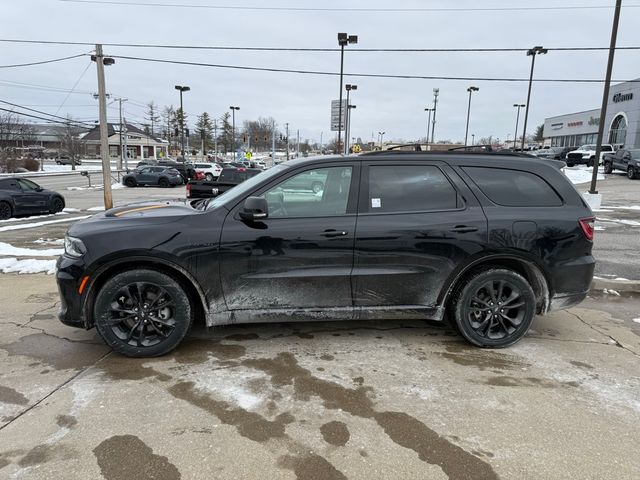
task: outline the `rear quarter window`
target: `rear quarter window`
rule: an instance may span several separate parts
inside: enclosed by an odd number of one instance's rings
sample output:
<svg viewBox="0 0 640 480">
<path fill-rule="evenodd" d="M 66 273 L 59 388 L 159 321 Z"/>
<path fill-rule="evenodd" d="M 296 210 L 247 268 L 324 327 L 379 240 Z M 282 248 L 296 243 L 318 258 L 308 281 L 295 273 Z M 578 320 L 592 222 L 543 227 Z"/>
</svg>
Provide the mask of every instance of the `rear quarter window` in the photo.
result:
<svg viewBox="0 0 640 480">
<path fill-rule="evenodd" d="M 563 203 L 562 199 L 550 185 L 541 177 L 533 173 L 517 170 L 482 167 L 463 167 L 463 170 L 467 173 L 482 192 L 494 203 L 504 206 L 525 207 L 554 206 L 561 206 Z"/>
</svg>

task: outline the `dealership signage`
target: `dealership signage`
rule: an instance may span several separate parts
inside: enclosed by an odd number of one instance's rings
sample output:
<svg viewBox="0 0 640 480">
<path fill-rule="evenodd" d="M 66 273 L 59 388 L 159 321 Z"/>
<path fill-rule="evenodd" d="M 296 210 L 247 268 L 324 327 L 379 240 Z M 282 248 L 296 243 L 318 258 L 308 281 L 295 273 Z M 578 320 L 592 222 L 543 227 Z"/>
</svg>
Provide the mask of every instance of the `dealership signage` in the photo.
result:
<svg viewBox="0 0 640 480">
<path fill-rule="evenodd" d="M 633 93 L 618 93 L 614 95 L 612 99 L 614 103 L 617 103 L 632 100 L 633 98 Z"/>
<path fill-rule="evenodd" d="M 573 122 L 567 122 L 567 127 L 577 127 L 582 126 L 584 122 L 582 121 L 575 121 Z"/>
<path fill-rule="evenodd" d="M 600 119 L 599 117 L 595 117 L 591 116 L 588 121 L 588 125 L 599 125 L 600 121 Z"/>
</svg>

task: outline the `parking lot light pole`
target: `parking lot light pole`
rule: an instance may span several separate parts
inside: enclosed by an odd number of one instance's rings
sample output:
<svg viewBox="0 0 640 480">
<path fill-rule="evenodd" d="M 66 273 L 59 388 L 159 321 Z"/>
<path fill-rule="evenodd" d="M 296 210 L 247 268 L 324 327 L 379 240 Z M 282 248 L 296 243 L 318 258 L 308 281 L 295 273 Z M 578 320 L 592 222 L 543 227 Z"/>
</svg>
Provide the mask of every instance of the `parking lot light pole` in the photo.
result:
<svg viewBox="0 0 640 480">
<path fill-rule="evenodd" d="M 517 135 L 519 120 L 520 109 L 526 105 L 524 104 L 513 104 L 513 107 L 517 107 L 517 114 L 516 118 L 515 131 L 513 143 L 513 148 L 515 152 L 515 148 L 516 149 Z"/>
<path fill-rule="evenodd" d="M 439 92 L 439 88 L 434 88 L 433 91 L 434 95 L 433 114 L 432 126 L 431 135 L 431 143 L 435 143 L 435 136 L 434 136 L 436 120 L 436 115 L 438 99 Z"/>
<path fill-rule="evenodd" d="M 174 88 L 180 92 L 180 98 L 181 126 L 180 124 L 181 132 L 181 155 L 184 162 L 185 156 L 185 136 L 184 132 L 185 116 L 183 106 L 183 92 L 190 91 L 190 87 L 177 85 Z"/>
<path fill-rule="evenodd" d="M 355 35 L 349 35 L 346 33 L 338 33 L 337 37 L 338 39 L 338 43 L 341 49 L 340 71 L 339 102 L 338 134 L 338 140 L 336 148 L 336 152 L 340 152 L 341 141 L 342 119 L 342 97 L 343 77 L 344 55 L 344 47 L 348 44 L 357 44 L 359 38 Z"/>
<path fill-rule="evenodd" d="M 468 134 L 469 123 L 470 113 L 471 101 L 472 93 L 475 91 L 479 91 L 479 87 L 471 86 L 466 89 L 469 94 L 468 107 L 466 124 L 465 135 L 465 140 L 464 145 L 467 146 Z"/>
<path fill-rule="evenodd" d="M 380 149 L 382 149 L 382 147 L 383 137 L 386 132 L 382 131 L 384 132 L 378 132 L 379 138 Z"/>
<path fill-rule="evenodd" d="M 346 84 L 345 89 L 346 87 L 347 95 L 346 104 L 347 104 L 345 124 L 345 146 L 344 153 L 348 155 L 349 143 L 349 138 L 350 116 L 350 109 L 351 107 L 349 102 L 350 94 L 350 90 L 357 90 L 357 85 Z"/>
<path fill-rule="evenodd" d="M 431 108 L 424 108 L 424 111 L 428 112 L 428 116 L 426 141 L 427 147 L 429 143 L 430 124 L 431 122 L 431 112 L 434 110 Z"/>
<path fill-rule="evenodd" d="M 234 155 L 234 161 L 235 159 L 235 153 L 236 149 L 235 144 L 236 139 L 235 126 L 235 112 L 241 108 L 237 106 L 230 106 L 229 108 L 231 109 L 232 113 L 232 151 Z"/>
<path fill-rule="evenodd" d="M 345 137 L 347 148 L 347 155 L 349 152 L 349 147 L 350 143 L 349 143 L 351 127 L 351 110 L 356 108 L 356 105 L 354 105 L 348 104 L 348 108 L 347 111 L 348 115 L 346 124 L 346 128 Z"/>
<path fill-rule="evenodd" d="M 532 56 L 530 75 L 528 87 L 528 92 L 525 113 L 524 121 L 522 142 L 521 147 L 524 152 L 524 146 L 526 134 L 529 107 L 530 105 L 530 99 L 534 69 L 535 61 L 536 56 L 540 54 L 545 54 L 549 51 L 541 46 L 536 46 L 527 51 L 527 56 Z"/>
</svg>

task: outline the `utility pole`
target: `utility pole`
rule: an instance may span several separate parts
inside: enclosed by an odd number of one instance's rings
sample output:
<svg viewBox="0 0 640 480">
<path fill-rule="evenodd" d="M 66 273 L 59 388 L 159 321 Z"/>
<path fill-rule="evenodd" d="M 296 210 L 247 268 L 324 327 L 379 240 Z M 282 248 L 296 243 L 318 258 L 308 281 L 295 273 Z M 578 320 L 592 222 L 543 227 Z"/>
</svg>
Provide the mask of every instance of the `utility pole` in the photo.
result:
<svg viewBox="0 0 640 480">
<path fill-rule="evenodd" d="M 513 104 L 513 107 L 516 107 L 517 109 L 516 124 L 515 126 L 514 143 L 513 149 L 515 152 L 516 148 L 517 136 L 519 119 L 520 109 L 526 105 L 524 104 Z"/>
<path fill-rule="evenodd" d="M 111 65 L 116 62 L 112 58 L 104 57 L 101 44 L 96 44 L 95 49 L 95 55 L 91 58 L 96 62 L 97 68 L 98 89 L 99 103 L 100 134 L 101 144 L 101 155 L 103 175 L 104 193 L 104 202 L 105 210 L 113 209 L 113 202 L 111 184 L 111 176 L 109 150 L 107 117 L 106 92 L 104 70 L 104 65 Z"/>
<path fill-rule="evenodd" d="M 181 151 L 182 161 L 186 161 L 185 154 L 185 115 L 183 107 L 183 92 L 190 91 L 190 87 L 188 86 L 175 85 L 174 88 L 179 91 L 180 95 L 180 111 L 181 115 L 180 122 L 181 146 Z"/>
<path fill-rule="evenodd" d="M 434 96 L 433 117 L 432 124 L 431 139 L 431 143 L 434 144 L 435 142 L 435 138 L 434 134 L 436 121 L 436 114 L 439 91 L 439 88 L 434 88 L 433 90 Z"/>
<path fill-rule="evenodd" d="M 296 157 L 299 157 L 300 153 L 300 141 L 299 128 L 297 131 L 297 142 L 296 153 Z"/>
<path fill-rule="evenodd" d="M 423 110 L 428 112 L 428 119 L 426 133 L 427 133 L 426 137 L 426 141 L 427 147 L 429 144 L 429 136 L 430 130 L 431 116 L 431 112 L 434 110 L 431 108 L 426 108 Z"/>
<path fill-rule="evenodd" d="M 319 148 L 320 148 L 320 152 L 322 152 L 323 136 L 323 131 L 321 131 L 320 139 L 320 143 Z"/>
<path fill-rule="evenodd" d="M 271 155 L 272 159 L 271 166 L 275 166 L 275 152 L 276 138 L 275 119 L 272 123 L 272 140 L 271 151 L 272 149 Z"/>
<path fill-rule="evenodd" d="M 121 170 L 122 168 L 123 162 L 123 158 L 126 166 L 127 163 L 125 153 L 123 149 L 123 124 L 122 107 L 122 103 L 127 101 L 127 99 L 119 98 L 117 100 L 119 103 L 119 125 L 120 125 L 119 129 L 120 151 L 120 155 L 118 165 L 118 169 Z"/>
<path fill-rule="evenodd" d="M 340 65 L 340 75 L 339 98 L 339 107 L 338 130 L 338 140 L 336 152 L 340 154 L 341 142 L 341 135 L 343 119 L 342 87 L 343 85 L 344 49 L 347 44 L 357 44 L 358 40 L 358 35 L 349 35 L 346 33 L 338 33 L 337 38 L 341 50 Z M 347 110 L 345 107 L 345 115 Z"/>
<path fill-rule="evenodd" d="M 289 123 L 285 123 L 286 131 L 285 129 L 286 141 L 286 157 L 287 161 L 288 161 L 290 157 L 289 150 Z"/>
<path fill-rule="evenodd" d="M 218 151 L 217 138 L 217 119 L 214 119 L 214 149 L 215 161 L 217 162 Z"/>
<path fill-rule="evenodd" d="M 234 162 L 236 158 L 236 144 L 235 117 L 235 112 L 241 108 L 237 106 L 230 106 L 229 108 L 231 109 L 232 113 L 232 147 Z"/>
<path fill-rule="evenodd" d="M 598 193 L 596 189 L 597 177 L 604 132 L 604 125 L 606 117 L 609 93 L 617 36 L 619 20 L 621 8 L 621 0 L 616 0 L 609 52 L 603 95 L 598 133 L 594 163 L 590 188 L 588 193 L 594 195 Z"/>
</svg>

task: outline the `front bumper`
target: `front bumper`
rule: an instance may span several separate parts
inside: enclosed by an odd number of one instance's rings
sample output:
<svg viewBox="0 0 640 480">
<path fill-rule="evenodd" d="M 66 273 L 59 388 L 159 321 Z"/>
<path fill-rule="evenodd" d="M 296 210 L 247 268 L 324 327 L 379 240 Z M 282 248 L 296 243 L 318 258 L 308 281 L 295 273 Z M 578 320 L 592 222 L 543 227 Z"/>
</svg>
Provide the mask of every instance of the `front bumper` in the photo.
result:
<svg viewBox="0 0 640 480">
<path fill-rule="evenodd" d="M 85 266 L 82 259 L 72 258 L 62 254 L 58 259 L 56 273 L 56 280 L 60 297 L 60 309 L 58 313 L 58 318 L 63 324 L 79 328 L 88 328 L 83 309 L 87 287 L 84 291 L 84 295 L 81 295 L 78 290 L 85 275 Z"/>
</svg>

